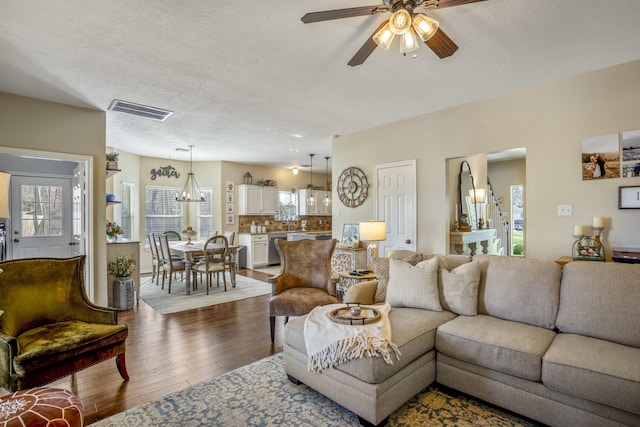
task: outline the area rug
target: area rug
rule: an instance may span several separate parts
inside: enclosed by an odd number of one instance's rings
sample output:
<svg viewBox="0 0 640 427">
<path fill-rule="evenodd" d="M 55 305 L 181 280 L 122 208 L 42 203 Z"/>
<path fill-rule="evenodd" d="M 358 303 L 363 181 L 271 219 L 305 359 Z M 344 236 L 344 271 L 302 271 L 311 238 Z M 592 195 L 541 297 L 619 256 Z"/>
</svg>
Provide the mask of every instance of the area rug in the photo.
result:
<svg viewBox="0 0 640 427">
<path fill-rule="evenodd" d="M 225 293 L 221 277 L 220 287 L 216 287 L 215 276 L 213 286 L 209 288 L 209 295 L 206 294 L 206 288 L 204 283 L 199 283 L 198 288 L 189 295 L 185 295 L 185 284 L 179 279 L 173 279 L 171 293 L 167 293 L 169 280 L 165 279 L 165 289 L 161 291 L 161 284 L 152 283 L 150 277 L 145 277 L 141 279 L 140 298 L 161 314 L 169 314 L 249 298 L 264 295 L 271 293 L 271 284 L 246 277 L 237 275 L 235 289 L 228 279 L 227 283 L 227 289 Z"/>
<path fill-rule="evenodd" d="M 282 352 L 209 380 L 168 395 L 162 399 L 146 405 L 130 409 L 93 424 L 98 427 L 143 426 L 173 426 L 177 427 L 222 426 L 359 426 L 358 416 L 302 384 L 296 386 L 287 379 L 283 366 Z M 428 426 L 524 426 L 531 427 L 535 425 L 470 398 L 450 395 L 434 386 L 427 388 L 390 416 L 388 425 L 401 427 Z"/>
</svg>

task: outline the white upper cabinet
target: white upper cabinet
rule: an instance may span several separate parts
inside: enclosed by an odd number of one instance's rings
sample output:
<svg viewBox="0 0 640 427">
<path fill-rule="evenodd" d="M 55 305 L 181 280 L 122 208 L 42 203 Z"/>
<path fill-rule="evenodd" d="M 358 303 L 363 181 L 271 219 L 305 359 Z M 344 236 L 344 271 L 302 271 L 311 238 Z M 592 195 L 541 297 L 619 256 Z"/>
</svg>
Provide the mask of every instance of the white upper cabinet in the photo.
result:
<svg viewBox="0 0 640 427">
<path fill-rule="evenodd" d="M 278 211 L 278 201 L 279 191 L 277 187 L 269 187 L 253 185 L 243 185 L 238 185 L 239 211 L 239 215 L 275 215 Z"/>
</svg>

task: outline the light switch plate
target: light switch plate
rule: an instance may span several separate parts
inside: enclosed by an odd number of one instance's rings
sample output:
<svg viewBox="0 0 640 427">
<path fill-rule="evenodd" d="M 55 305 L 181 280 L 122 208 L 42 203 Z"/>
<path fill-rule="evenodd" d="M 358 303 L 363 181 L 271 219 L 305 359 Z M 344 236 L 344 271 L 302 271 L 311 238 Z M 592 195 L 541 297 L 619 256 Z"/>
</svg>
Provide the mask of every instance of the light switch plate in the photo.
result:
<svg viewBox="0 0 640 427">
<path fill-rule="evenodd" d="M 558 216 L 572 216 L 572 205 L 570 204 L 565 204 L 561 205 L 558 205 Z"/>
</svg>

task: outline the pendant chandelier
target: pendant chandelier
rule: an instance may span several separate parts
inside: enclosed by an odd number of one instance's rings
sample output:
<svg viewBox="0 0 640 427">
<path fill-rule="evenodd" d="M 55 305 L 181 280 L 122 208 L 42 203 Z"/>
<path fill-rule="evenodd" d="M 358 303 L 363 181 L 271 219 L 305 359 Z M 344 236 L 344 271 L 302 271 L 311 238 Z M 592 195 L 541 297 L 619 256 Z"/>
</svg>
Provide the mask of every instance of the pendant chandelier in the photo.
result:
<svg viewBox="0 0 640 427">
<path fill-rule="evenodd" d="M 331 189 L 329 185 L 329 177 L 328 164 L 330 157 L 327 156 L 325 157 L 326 161 L 326 172 L 327 186 L 327 190 L 325 198 L 323 200 L 324 206 L 329 207 L 331 203 L 331 199 L 330 194 L 331 196 Z"/>
<path fill-rule="evenodd" d="M 204 202 L 205 200 L 204 193 L 200 189 L 195 178 L 195 175 L 192 170 L 192 151 L 195 145 L 189 145 L 190 158 L 189 163 L 189 171 L 187 179 L 182 190 L 182 194 L 176 192 L 176 201 L 183 202 Z M 177 149 L 183 151 L 185 149 Z"/>
<path fill-rule="evenodd" d="M 310 182 L 309 195 L 307 199 L 307 205 L 310 206 L 314 206 L 315 202 L 315 200 L 313 192 L 313 185 L 312 181 L 313 175 L 313 156 L 316 154 L 309 154 L 311 160 L 310 169 Z"/>
</svg>

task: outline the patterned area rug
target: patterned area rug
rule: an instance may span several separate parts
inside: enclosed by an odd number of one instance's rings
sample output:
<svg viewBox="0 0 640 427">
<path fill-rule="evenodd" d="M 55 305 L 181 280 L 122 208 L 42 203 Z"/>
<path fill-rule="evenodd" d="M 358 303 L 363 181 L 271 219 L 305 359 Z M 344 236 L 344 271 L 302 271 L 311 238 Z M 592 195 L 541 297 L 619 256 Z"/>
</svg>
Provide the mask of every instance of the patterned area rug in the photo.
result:
<svg viewBox="0 0 640 427">
<path fill-rule="evenodd" d="M 161 286 L 151 282 L 151 276 L 141 278 L 140 298 L 161 314 L 169 314 L 239 300 L 271 293 L 271 284 L 246 277 L 237 274 L 235 289 L 227 276 L 227 289 L 225 293 L 221 277 L 220 287 L 217 287 L 214 278 L 213 286 L 209 288 L 209 295 L 206 294 L 206 288 L 204 283 L 198 283 L 198 289 L 189 295 L 185 295 L 185 284 L 178 279 L 173 278 L 171 293 L 167 294 L 168 280 L 165 280 L 165 289 L 161 291 Z"/>
<path fill-rule="evenodd" d="M 282 352 L 230 372 L 171 394 L 158 401 L 122 412 L 93 424 L 98 427 L 143 426 L 172 426 L 179 427 L 214 426 L 359 426 L 359 417 L 318 393 L 303 385 L 295 385 L 288 380 L 283 369 Z M 433 386 L 427 388 L 390 416 L 388 425 L 405 427 L 426 426 L 536 426 L 530 423 L 469 398 L 452 396 Z"/>
</svg>

